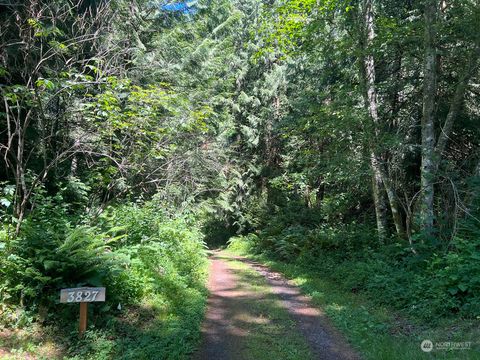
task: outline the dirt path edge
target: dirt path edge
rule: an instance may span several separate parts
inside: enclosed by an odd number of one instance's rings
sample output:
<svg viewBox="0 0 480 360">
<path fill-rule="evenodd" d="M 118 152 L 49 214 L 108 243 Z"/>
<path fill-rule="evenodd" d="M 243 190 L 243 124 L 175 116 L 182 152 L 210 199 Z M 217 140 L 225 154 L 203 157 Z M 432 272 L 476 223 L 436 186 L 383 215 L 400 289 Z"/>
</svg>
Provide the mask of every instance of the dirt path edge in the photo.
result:
<svg viewBox="0 0 480 360">
<path fill-rule="evenodd" d="M 352 348 L 344 337 L 333 325 L 325 313 L 320 309 L 312 304 L 312 299 L 302 293 L 298 286 L 295 285 L 281 274 L 272 270 L 266 266 L 257 262 L 243 257 L 233 256 L 234 259 L 249 265 L 253 269 L 263 276 L 271 287 L 274 294 L 278 295 L 281 300 L 283 306 L 288 312 L 296 324 L 297 328 L 303 335 L 307 341 L 315 358 L 325 360 L 357 360 L 361 359 L 360 355 Z"/>
</svg>

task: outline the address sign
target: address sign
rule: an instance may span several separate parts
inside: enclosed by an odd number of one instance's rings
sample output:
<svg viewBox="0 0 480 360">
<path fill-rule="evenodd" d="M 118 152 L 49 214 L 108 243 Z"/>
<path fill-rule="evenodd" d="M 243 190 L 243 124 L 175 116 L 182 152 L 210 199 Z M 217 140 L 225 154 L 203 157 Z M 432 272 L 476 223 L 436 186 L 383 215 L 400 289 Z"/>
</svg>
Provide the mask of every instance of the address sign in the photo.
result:
<svg viewBox="0 0 480 360">
<path fill-rule="evenodd" d="M 83 287 L 79 288 L 74 288 L 62 289 L 60 293 L 60 303 L 71 303 L 94 302 L 105 302 L 105 297 L 106 291 L 105 287 L 99 287 L 95 288 L 91 287 Z"/>
</svg>

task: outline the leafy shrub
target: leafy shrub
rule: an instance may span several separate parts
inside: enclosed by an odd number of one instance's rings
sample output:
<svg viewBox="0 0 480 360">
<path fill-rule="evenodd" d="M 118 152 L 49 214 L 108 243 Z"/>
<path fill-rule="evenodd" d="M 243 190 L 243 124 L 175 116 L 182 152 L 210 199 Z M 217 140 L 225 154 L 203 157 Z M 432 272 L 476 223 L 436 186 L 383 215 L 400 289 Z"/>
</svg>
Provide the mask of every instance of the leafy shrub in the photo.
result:
<svg viewBox="0 0 480 360">
<path fill-rule="evenodd" d="M 453 311 L 457 311 L 469 316 L 480 316 L 480 239 L 471 240 L 467 240 L 460 238 L 456 238 L 452 244 L 453 250 L 443 257 L 435 256 L 432 262 L 430 273 L 435 275 L 438 280 L 439 286 L 443 292 L 456 299 L 451 305 Z"/>
<path fill-rule="evenodd" d="M 115 269 L 113 257 L 107 252 L 108 246 L 102 236 L 95 235 L 92 230 L 84 226 L 74 228 L 66 227 L 60 230 L 57 225 L 52 229 L 43 226 L 35 222 L 29 222 L 25 227 L 20 236 L 8 242 L 3 265 L 3 300 L 12 303 L 20 303 L 29 308 L 34 308 L 44 304 L 56 304 L 59 289 L 74 286 L 90 285 L 95 286 L 101 285 L 109 272 Z"/>
<path fill-rule="evenodd" d="M 361 291 L 370 296 L 375 302 L 402 310 L 418 318 L 431 320 L 443 316 L 449 316 L 456 314 L 473 318 L 480 315 L 480 231 L 477 224 L 467 223 L 451 243 L 448 249 L 441 251 L 435 243 L 419 238 L 414 248 L 415 254 L 408 243 L 398 241 L 381 246 L 369 225 L 343 224 L 333 227 L 326 225 L 310 227 L 290 219 L 282 225 L 280 219 L 284 220 L 285 212 L 278 217 L 273 219 L 252 240 L 249 235 L 229 240 L 230 248 L 252 253 L 260 252 L 284 261 L 296 263 L 304 267 L 313 268 L 324 276 L 330 277 L 343 288 L 354 292 Z"/>
<path fill-rule="evenodd" d="M 116 239 L 113 252 L 122 254 L 133 262 L 133 268 L 137 273 L 141 273 L 148 278 L 161 278 L 171 276 L 178 276 L 188 286 L 198 286 L 203 283 L 205 276 L 206 253 L 202 234 L 196 225 L 184 218 L 169 219 L 152 201 L 141 208 L 134 206 L 125 206 L 109 210 L 103 217 L 102 227 L 109 230 L 112 236 Z"/>
<path fill-rule="evenodd" d="M 233 250 L 240 253 L 250 253 L 254 252 L 258 244 L 259 237 L 252 233 L 244 236 L 237 236 L 233 237 L 228 240 L 228 247 Z"/>
<path fill-rule="evenodd" d="M 90 323 L 98 329 L 91 328 L 84 339 L 77 341 L 75 337 L 69 339 L 70 347 L 69 354 L 74 359 L 125 358 L 132 359 L 142 352 L 145 358 L 168 358 L 172 352 L 183 358 L 191 351 L 198 337 L 206 296 L 204 285 L 206 278 L 206 254 L 203 239 L 195 218 L 180 216 L 173 218 L 168 216 L 156 202 L 150 201 L 143 206 L 126 205 L 109 208 L 89 225 L 89 219 L 75 217 L 65 208 L 58 206 L 59 198 L 44 198 L 43 205 L 32 215 L 27 218 L 18 237 L 12 237 L 10 231 L 0 232 L 2 248 L 0 254 L 0 319 L 3 324 L 21 326 L 38 319 L 59 325 L 64 329 L 71 329 L 78 315 L 77 307 L 57 303 L 60 288 L 83 286 L 105 286 L 107 290 L 107 300 L 105 304 L 94 306 L 95 312 L 103 314 Z M 153 317 L 142 320 L 152 327 L 152 332 L 145 332 L 142 326 L 132 326 L 129 332 L 130 340 L 124 338 L 125 320 L 121 320 L 123 309 L 143 309 L 147 300 L 154 303 Z"/>
</svg>

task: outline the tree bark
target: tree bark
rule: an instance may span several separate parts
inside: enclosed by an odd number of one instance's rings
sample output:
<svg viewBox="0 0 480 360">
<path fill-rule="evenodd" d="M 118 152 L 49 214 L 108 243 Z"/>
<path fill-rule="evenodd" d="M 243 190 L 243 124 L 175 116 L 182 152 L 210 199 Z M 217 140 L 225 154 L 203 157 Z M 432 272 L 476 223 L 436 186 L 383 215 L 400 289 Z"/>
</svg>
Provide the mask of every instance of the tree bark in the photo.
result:
<svg viewBox="0 0 480 360">
<path fill-rule="evenodd" d="M 387 207 L 385 196 L 386 193 L 388 199 L 397 235 L 401 237 L 405 237 L 405 231 L 399 205 L 395 191 L 389 178 L 385 167 L 380 156 L 375 149 L 375 145 L 372 145 L 371 154 L 371 165 L 374 176 L 373 184 L 374 188 L 373 190 L 377 219 L 377 227 L 379 231 L 379 236 L 386 229 L 387 220 L 379 217 L 386 216 L 384 211 Z M 375 62 L 372 54 L 367 53 L 363 58 L 366 105 L 374 127 L 374 133 L 375 139 L 378 139 L 381 133 L 378 111 L 377 91 L 376 90 L 375 79 L 376 75 L 375 70 Z M 375 36 L 372 0 L 365 0 L 364 5 L 364 14 L 366 41 L 367 48 L 372 45 Z"/>
<path fill-rule="evenodd" d="M 434 123 L 437 80 L 436 68 L 437 62 L 436 60 L 435 29 L 437 14 L 437 0 L 428 0 L 425 5 L 424 15 L 425 21 L 424 44 L 424 71 L 423 94 L 423 106 L 421 126 L 421 184 L 422 190 L 420 218 L 421 216 L 421 228 L 429 234 L 432 234 L 434 229 L 434 192 L 435 170 L 435 140 Z"/>
<path fill-rule="evenodd" d="M 376 165 L 376 158 L 372 151 L 371 156 L 371 164 L 373 176 L 372 177 L 372 188 L 374 203 L 376 218 L 377 229 L 378 237 L 380 242 L 384 242 L 388 235 L 387 207 L 387 201 L 380 171 Z"/>
<path fill-rule="evenodd" d="M 396 192 L 388 176 L 384 174 L 382 177 L 386 192 L 387 196 L 389 200 L 390 207 L 397 235 L 401 238 L 405 238 L 406 236 L 404 221 L 400 210 L 400 206 L 397 197 Z M 381 173 L 384 173 L 383 169 Z"/>
<path fill-rule="evenodd" d="M 378 239 L 383 243 L 388 235 L 387 204 L 387 199 L 382 178 L 382 173 L 380 170 L 378 157 L 372 145 L 375 141 L 371 141 L 370 145 L 370 165 L 372 173 L 372 191 L 375 210 Z M 376 109 L 376 95 L 375 88 L 371 86 L 375 80 L 373 56 L 363 55 L 359 66 L 364 89 L 363 93 L 365 104 L 374 125 L 374 137 L 378 138 L 378 117 Z M 360 14 L 359 24 L 362 29 L 359 41 L 361 49 L 365 51 L 369 39 L 372 40 L 374 36 L 373 27 L 373 17 L 371 11 L 372 4 L 370 0 L 365 0 L 363 4 L 363 8 Z"/>
</svg>

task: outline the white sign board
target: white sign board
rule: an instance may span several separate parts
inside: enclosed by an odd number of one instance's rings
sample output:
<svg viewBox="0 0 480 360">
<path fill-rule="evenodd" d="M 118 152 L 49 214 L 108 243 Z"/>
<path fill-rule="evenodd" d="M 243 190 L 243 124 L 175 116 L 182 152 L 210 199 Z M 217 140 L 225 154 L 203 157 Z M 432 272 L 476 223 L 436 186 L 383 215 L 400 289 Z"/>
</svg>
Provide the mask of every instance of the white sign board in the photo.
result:
<svg viewBox="0 0 480 360">
<path fill-rule="evenodd" d="M 91 287 L 82 287 L 80 288 L 76 288 L 62 289 L 60 293 L 60 303 L 70 303 L 93 302 L 105 302 L 106 288 L 104 287 L 99 287 L 95 288 Z"/>
</svg>

